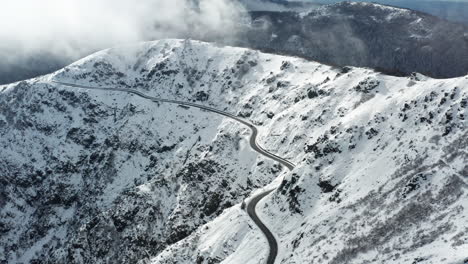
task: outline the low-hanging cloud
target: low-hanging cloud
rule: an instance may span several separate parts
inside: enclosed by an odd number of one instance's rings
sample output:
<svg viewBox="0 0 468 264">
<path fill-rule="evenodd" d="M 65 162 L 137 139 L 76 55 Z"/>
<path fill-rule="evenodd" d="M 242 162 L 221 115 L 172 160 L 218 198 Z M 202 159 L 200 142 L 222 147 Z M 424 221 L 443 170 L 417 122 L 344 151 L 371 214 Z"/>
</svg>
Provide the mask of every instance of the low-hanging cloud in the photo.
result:
<svg viewBox="0 0 468 264">
<path fill-rule="evenodd" d="M 93 51 L 117 45 L 139 41 L 166 38 L 194 38 L 212 40 L 219 38 L 235 38 L 236 30 L 241 18 L 245 18 L 245 10 L 237 1 L 229 0 L 101 0 L 16 0 L 3 2 L 0 11 L 0 62 L 4 67 L 10 63 L 16 63 L 37 54 L 49 54 L 63 58 L 76 59 Z"/>
</svg>

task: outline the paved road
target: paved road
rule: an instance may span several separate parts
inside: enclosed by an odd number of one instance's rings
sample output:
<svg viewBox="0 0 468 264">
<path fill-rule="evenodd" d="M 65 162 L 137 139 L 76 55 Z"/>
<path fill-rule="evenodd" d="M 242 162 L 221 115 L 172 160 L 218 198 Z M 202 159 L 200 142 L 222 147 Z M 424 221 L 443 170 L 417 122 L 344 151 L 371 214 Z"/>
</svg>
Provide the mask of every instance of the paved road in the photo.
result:
<svg viewBox="0 0 468 264">
<path fill-rule="evenodd" d="M 102 87 L 95 87 L 69 83 L 56 81 L 52 81 L 52 83 L 70 87 L 98 90 L 113 91 L 120 91 L 136 95 L 154 102 L 169 103 L 202 109 L 207 111 L 216 113 L 237 121 L 247 126 L 252 132 L 249 143 L 252 149 L 253 149 L 260 154 L 268 158 L 275 160 L 290 170 L 293 170 L 295 166 L 294 164 L 264 149 L 257 143 L 258 129 L 250 122 L 233 114 L 210 107 L 193 103 L 167 99 L 153 97 L 133 89 L 122 88 Z M 247 212 L 254 222 L 264 234 L 268 241 L 270 249 L 267 261 L 267 264 L 274 264 L 277 255 L 278 245 L 276 240 L 272 233 L 259 218 L 256 212 L 256 204 L 275 189 L 271 189 L 263 192 L 253 197 L 247 206 Z"/>
<path fill-rule="evenodd" d="M 266 264 L 274 264 L 277 255 L 278 249 L 278 245 L 276 239 L 272 233 L 259 218 L 256 212 L 256 207 L 257 203 L 276 189 L 270 189 L 272 190 L 265 191 L 253 197 L 247 206 L 247 213 L 264 234 L 268 242 L 269 246 L 269 253 Z"/>
</svg>

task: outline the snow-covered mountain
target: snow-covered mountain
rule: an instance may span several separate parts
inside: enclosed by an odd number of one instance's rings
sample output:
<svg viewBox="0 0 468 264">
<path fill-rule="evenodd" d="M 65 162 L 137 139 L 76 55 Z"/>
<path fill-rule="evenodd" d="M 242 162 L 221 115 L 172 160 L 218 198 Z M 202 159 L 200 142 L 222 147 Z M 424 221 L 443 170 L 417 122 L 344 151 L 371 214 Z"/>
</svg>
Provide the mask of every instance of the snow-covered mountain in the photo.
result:
<svg viewBox="0 0 468 264">
<path fill-rule="evenodd" d="M 0 263 L 231 263 L 260 263 L 269 251 L 266 241 L 241 206 L 242 201 L 265 186 L 278 188 L 258 205 L 258 213 L 275 235 L 279 244 L 278 263 L 463 263 L 468 248 L 467 180 L 468 176 L 467 133 L 468 76 L 438 81 L 416 73 L 409 77 L 392 77 L 365 68 L 333 67 L 299 58 L 267 54 L 243 48 L 223 47 L 196 41 L 163 40 L 101 51 L 52 74 L 27 81 L 0 87 Z M 297 164 L 296 170 L 289 173 L 274 162 L 255 153 L 248 145 L 249 130 L 238 123 L 212 113 L 166 104 L 158 104 L 124 92 L 89 90 L 64 86 L 51 81 L 58 81 L 93 86 L 132 88 L 152 96 L 198 103 L 236 114 L 253 122 L 260 130 L 260 143 L 266 149 Z"/>
<path fill-rule="evenodd" d="M 373 3 L 355 2 L 341 2 L 336 4 L 327 5 L 300 12 L 281 12 L 263 11 L 251 12 L 252 20 L 251 26 L 244 29 L 239 45 L 271 52 L 308 58 L 327 64 L 342 66 L 348 65 L 377 68 L 385 72 L 398 75 L 402 75 L 418 72 L 437 78 L 457 77 L 468 74 L 468 26 L 450 22 L 434 16 L 412 10 L 392 7 Z"/>
</svg>

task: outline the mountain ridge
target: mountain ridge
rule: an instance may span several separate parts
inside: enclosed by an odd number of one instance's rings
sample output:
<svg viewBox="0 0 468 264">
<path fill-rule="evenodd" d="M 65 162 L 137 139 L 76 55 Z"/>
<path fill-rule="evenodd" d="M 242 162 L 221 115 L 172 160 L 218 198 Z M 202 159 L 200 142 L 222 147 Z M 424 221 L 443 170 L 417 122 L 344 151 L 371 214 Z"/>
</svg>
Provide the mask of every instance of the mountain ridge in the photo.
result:
<svg viewBox="0 0 468 264">
<path fill-rule="evenodd" d="M 235 46 L 240 46 L 288 56 L 298 56 L 340 67 L 349 65 L 354 66 L 375 68 L 390 74 L 407 76 L 414 72 L 419 72 L 437 78 L 464 76 L 468 73 L 468 31 L 466 26 L 418 12 L 399 8 L 391 12 L 379 9 L 377 4 L 362 4 L 341 3 L 317 8 L 319 9 L 300 8 L 293 12 L 268 12 L 254 11 L 250 13 L 252 21 L 243 18 L 239 21 L 235 21 L 238 32 L 229 35 L 228 41 L 225 37 L 218 38 L 195 35 L 191 33 L 179 34 L 177 38 L 189 38 Z M 0 62 L 0 83 L 12 82 L 60 69 L 73 61 L 73 59 L 65 59 L 59 54 L 46 51 L 40 54 L 23 58 L 15 63 L 4 61 Z M 410 18 L 401 18 L 401 24 L 397 21 L 385 21 L 386 16 L 397 14 L 403 10 L 408 10 Z M 88 55 L 99 47 L 93 47 L 79 56 Z M 321 10 L 329 15 L 314 14 L 314 10 Z M 279 11 L 291 11 L 291 9 L 285 8 Z M 283 25 L 281 21 L 289 21 Z"/>
</svg>

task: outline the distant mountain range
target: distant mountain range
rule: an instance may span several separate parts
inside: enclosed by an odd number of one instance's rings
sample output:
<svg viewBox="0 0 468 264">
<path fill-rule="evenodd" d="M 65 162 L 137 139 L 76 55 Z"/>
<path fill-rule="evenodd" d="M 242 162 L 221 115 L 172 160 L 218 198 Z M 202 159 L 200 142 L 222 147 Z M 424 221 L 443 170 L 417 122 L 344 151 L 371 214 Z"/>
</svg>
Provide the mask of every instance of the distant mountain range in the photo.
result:
<svg viewBox="0 0 468 264">
<path fill-rule="evenodd" d="M 377 0 L 368 2 L 375 2 L 394 6 L 399 7 L 407 8 L 424 12 L 446 19 L 451 21 L 464 23 L 468 25 L 468 2 L 458 1 L 432 1 L 410 0 Z M 329 4 L 337 2 L 336 0 L 319 0 L 318 2 L 324 4 Z"/>
<path fill-rule="evenodd" d="M 297 12 L 251 11 L 252 23 L 244 29 L 243 34 L 237 45 L 264 50 L 270 52 L 298 56 L 333 65 L 342 66 L 349 65 L 374 68 L 390 74 L 401 75 L 406 75 L 412 72 L 419 72 L 432 77 L 443 78 L 460 76 L 468 73 L 468 26 L 451 22 L 417 11 L 361 2 L 342 2 L 335 4 L 322 6 L 308 11 Z"/>
</svg>

